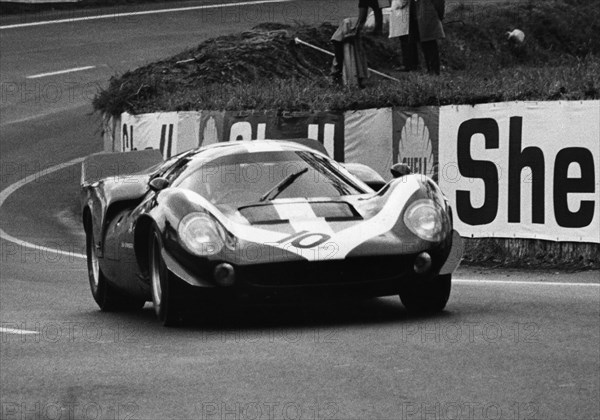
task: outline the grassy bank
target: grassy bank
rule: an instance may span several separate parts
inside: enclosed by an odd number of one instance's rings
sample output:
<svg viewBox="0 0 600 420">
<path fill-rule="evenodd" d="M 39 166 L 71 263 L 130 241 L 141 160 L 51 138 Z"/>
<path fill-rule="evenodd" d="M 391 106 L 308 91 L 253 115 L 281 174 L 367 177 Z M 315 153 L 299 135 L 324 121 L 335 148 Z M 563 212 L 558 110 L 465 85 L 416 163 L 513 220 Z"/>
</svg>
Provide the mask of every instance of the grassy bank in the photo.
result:
<svg viewBox="0 0 600 420">
<path fill-rule="evenodd" d="M 440 77 L 432 77 L 424 74 L 396 75 L 401 78 L 402 83 L 389 82 L 373 83 L 363 90 L 343 89 L 331 85 L 324 76 L 316 80 L 298 79 L 272 81 L 267 84 L 243 83 L 221 85 L 216 83 L 202 86 L 192 86 L 188 84 L 168 83 L 152 80 L 148 82 L 127 82 L 117 87 L 117 96 L 112 96 L 109 89 L 98 96 L 94 103 L 97 109 L 115 114 L 125 111 L 137 113 L 174 110 L 178 111 L 204 109 L 233 110 L 253 110 L 276 109 L 293 111 L 304 110 L 334 110 L 363 109 L 392 106 L 406 106 L 468 104 L 517 100 L 599 99 L 599 89 L 600 59 L 585 59 L 575 65 L 559 65 L 548 68 L 535 68 L 519 67 L 492 72 L 477 72 L 466 74 L 446 74 Z"/>
<path fill-rule="evenodd" d="M 503 238 L 466 238 L 463 264 L 468 265 L 492 267 L 504 267 L 538 269 L 557 269 L 575 271 L 593 269 L 600 269 L 600 245 L 589 243 L 557 242 L 531 239 Z"/>
<path fill-rule="evenodd" d="M 296 37 L 331 51 L 330 37 L 336 27 L 328 23 L 318 26 L 291 26 L 272 23 L 260 25 L 248 32 L 208 40 L 194 48 L 112 79 L 110 85 L 95 98 L 94 105 L 97 110 L 112 114 L 128 111 L 134 113 L 163 110 L 216 109 L 245 109 L 326 110 L 355 109 L 395 105 L 402 106 L 466 104 L 513 100 L 598 99 L 600 95 L 600 0 L 551 0 L 544 2 L 480 6 L 460 6 L 448 13 L 445 24 L 447 36 L 441 45 L 443 71 L 441 77 L 429 76 L 422 72 L 406 74 L 398 71 L 401 64 L 399 41 L 395 39 L 364 37 L 370 67 L 387 73 L 400 79 L 398 83 L 372 76 L 365 90 L 344 89 L 332 84 L 327 77 L 331 60 L 329 56 L 293 42 Z M 511 47 L 505 39 L 505 31 L 520 27 L 525 32 L 527 40 L 521 48 Z"/>
</svg>

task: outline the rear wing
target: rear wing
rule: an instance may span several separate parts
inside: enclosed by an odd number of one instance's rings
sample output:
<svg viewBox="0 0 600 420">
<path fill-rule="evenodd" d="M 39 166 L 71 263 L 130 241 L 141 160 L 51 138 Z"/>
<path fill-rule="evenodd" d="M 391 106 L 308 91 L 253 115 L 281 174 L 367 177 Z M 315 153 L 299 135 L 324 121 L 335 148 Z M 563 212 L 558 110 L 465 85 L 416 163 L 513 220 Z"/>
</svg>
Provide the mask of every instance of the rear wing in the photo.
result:
<svg viewBox="0 0 600 420">
<path fill-rule="evenodd" d="M 116 177 L 140 173 L 164 161 L 160 150 L 150 149 L 145 150 L 126 152 L 102 152 L 91 155 L 85 158 L 82 164 L 81 177 L 81 185 L 85 186 L 109 177 Z"/>
</svg>

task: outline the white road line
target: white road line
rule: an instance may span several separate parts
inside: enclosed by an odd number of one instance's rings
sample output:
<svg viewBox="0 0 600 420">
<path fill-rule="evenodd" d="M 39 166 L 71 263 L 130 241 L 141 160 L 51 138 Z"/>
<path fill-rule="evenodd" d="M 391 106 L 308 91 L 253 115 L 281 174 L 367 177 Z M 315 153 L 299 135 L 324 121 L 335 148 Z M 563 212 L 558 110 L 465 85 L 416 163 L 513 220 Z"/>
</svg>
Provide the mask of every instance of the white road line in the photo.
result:
<svg viewBox="0 0 600 420">
<path fill-rule="evenodd" d="M 64 74 L 75 72 L 83 71 L 96 68 L 96 66 L 82 66 L 84 67 L 80 67 L 62 70 L 58 71 L 43 73 L 34 75 L 26 76 L 27 79 L 34 79 Z"/>
<path fill-rule="evenodd" d="M 556 282 L 534 281 L 521 281 L 499 280 L 488 280 L 466 279 L 462 279 L 458 278 L 451 281 L 454 283 L 483 284 L 489 285 L 490 284 L 497 284 L 504 285 L 508 284 L 515 285 L 529 285 L 552 286 L 569 286 L 592 287 L 600 287 L 600 283 L 584 283 Z"/>
<path fill-rule="evenodd" d="M 78 107 L 86 107 L 90 104 L 84 104 L 82 105 L 71 106 L 65 107 L 58 107 L 40 114 L 30 116 L 22 118 L 16 120 L 8 121 L 0 123 L 0 128 L 10 125 L 14 124 L 21 123 L 37 119 L 55 115 L 56 114 L 67 111 L 72 110 Z"/>
<path fill-rule="evenodd" d="M 85 158 L 77 158 L 67 162 L 56 165 L 28 176 L 14 183 L 0 192 L 0 209 L 9 196 L 20 188 L 42 177 L 75 164 L 81 163 Z M 21 240 L 10 235 L 0 228 L 0 238 L 16 244 L 23 247 L 32 248 L 38 251 L 46 252 L 78 258 L 86 259 L 86 255 L 82 254 L 38 245 L 25 241 Z"/>
<path fill-rule="evenodd" d="M 24 335 L 39 334 L 39 332 L 35 331 L 23 330 L 11 328 L 0 327 L 0 333 L 16 334 L 20 335 Z"/>
<path fill-rule="evenodd" d="M 229 3 L 209 5 L 184 7 L 168 9 L 163 9 L 123 13 L 117 13 L 92 16 L 76 17 L 46 21 L 42 21 L 16 24 L 0 26 L 0 30 L 46 25 L 84 21 L 107 19 L 117 19 L 122 17 L 170 13 L 217 8 L 232 7 L 273 3 L 279 3 L 288 2 L 294 0 L 256 0 L 254 1 Z"/>
</svg>

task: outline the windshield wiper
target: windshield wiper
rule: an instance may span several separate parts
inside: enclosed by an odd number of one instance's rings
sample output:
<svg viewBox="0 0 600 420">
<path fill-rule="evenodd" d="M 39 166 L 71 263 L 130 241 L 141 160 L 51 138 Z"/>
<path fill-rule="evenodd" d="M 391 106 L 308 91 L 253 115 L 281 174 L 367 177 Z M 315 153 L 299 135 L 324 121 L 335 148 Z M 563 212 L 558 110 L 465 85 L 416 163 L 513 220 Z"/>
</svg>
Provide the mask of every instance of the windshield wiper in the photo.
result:
<svg viewBox="0 0 600 420">
<path fill-rule="evenodd" d="M 279 182 L 272 188 L 259 198 L 259 202 L 265 201 L 269 198 L 272 193 L 275 193 L 271 199 L 271 200 L 275 198 L 295 181 L 295 180 L 308 171 L 308 167 L 307 167 L 299 171 L 291 174 L 286 177 Z"/>
</svg>

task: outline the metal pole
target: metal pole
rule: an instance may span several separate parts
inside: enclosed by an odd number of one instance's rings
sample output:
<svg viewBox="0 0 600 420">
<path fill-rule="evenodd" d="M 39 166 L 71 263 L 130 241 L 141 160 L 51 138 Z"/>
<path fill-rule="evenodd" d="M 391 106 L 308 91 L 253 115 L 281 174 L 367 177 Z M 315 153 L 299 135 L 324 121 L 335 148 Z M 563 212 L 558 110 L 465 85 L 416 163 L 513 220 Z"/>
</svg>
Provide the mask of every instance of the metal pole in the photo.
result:
<svg viewBox="0 0 600 420">
<path fill-rule="evenodd" d="M 295 43 L 298 44 L 304 45 L 326 54 L 331 56 L 335 55 L 331 52 L 321 48 L 315 45 L 313 45 L 300 39 L 297 37 L 295 37 Z M 401 83 L 401 80 L 398 79 L 381 72 L 375 70 L 368 67 L 368 71 L 379 76 Z"/>
</svg>

